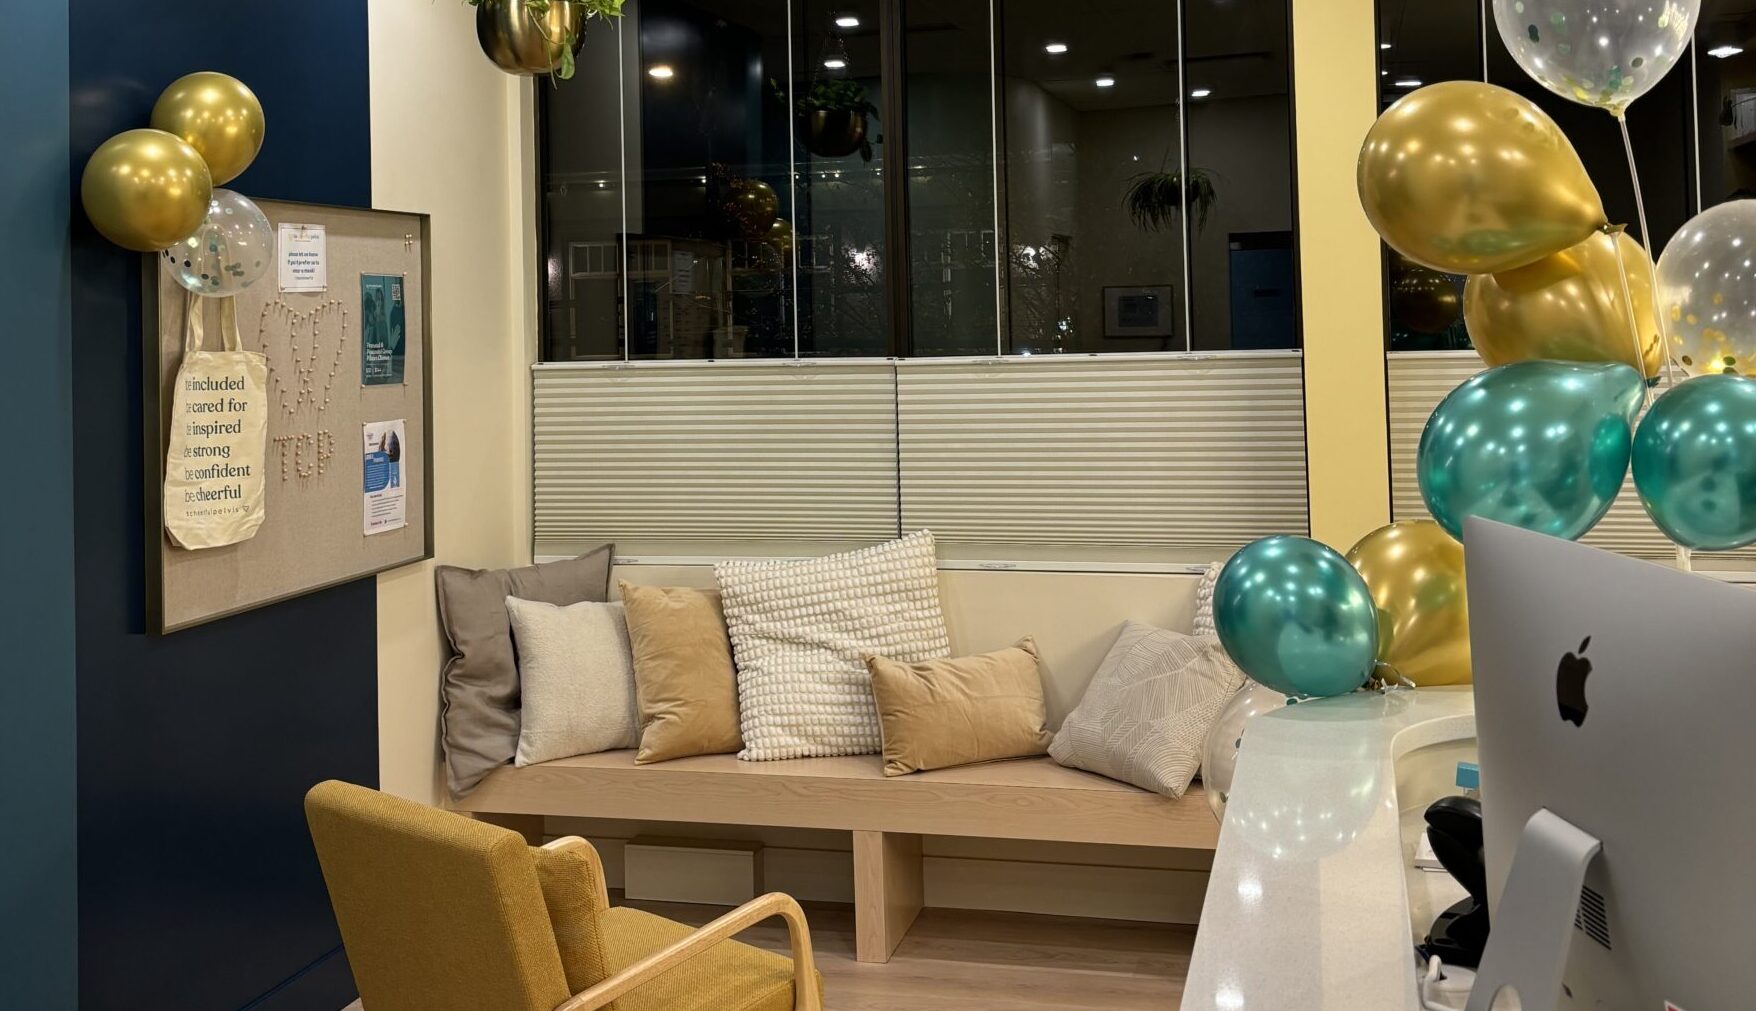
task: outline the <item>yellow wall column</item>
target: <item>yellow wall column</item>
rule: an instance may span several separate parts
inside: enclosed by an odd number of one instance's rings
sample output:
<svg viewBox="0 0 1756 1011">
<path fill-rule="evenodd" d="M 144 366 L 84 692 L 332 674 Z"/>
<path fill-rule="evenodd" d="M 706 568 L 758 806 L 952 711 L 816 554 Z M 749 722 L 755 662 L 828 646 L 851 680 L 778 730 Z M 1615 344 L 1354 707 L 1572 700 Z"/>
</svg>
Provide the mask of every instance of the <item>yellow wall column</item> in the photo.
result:
<svg viewBox="0 0 1756 1011">
<path fill-rule="evenodd" d="M 1374 0 L 1293 0 L 1294 94 L 1309 491 L 1312 536 L 1342 551 L 1391 518 L 1380 246 L 1358 202 L 1354 171 L 1359 148 L 1376 115 L 1378 83 Z"/>
</svg>

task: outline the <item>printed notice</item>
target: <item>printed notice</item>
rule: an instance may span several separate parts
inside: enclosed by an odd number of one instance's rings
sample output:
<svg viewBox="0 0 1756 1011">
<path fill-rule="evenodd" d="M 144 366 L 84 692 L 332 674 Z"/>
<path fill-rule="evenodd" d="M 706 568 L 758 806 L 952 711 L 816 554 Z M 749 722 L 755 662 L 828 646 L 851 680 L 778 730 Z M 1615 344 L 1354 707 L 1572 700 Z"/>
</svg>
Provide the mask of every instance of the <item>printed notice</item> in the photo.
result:
<svg viewBox="0 0 1756 1011">
<path fill-rule="evenodd" d="M 279 289 L 283 292 L 321 292 L 327 289 L 326 246 L 326 234 L 324 225 L 281 223 L 279 227 Z"/>
<path fill-rule="evenodd" d="M 363 425 L 363 533 L 370 536 L 407 526 L 405 489 L 402 480 L 406 443 L 405 420 L 400 419 L 392 421 L 368 422 Z"/>
<path fill-rule="evenodd" d="M 404 383 L 405 349 L 404 276 L 398 275 L 361 274 L 361 381 L 363 386 L 398 385 Z"/>
</svg>

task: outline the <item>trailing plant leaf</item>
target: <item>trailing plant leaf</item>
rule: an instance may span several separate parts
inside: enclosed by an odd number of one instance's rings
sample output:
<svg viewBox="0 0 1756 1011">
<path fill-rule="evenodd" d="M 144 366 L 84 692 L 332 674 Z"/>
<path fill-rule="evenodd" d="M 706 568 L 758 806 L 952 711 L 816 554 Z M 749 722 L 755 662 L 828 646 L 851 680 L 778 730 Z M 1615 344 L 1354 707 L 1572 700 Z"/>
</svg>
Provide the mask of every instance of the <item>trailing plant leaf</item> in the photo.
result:
<svg viewBox="0 0 1756 1011">
<path fill-rule="evenodd" d="M 857 80 L 842 79 L 816 81 L 806 95 L 797 100 L 797 107 L 800 113 L 819 111 L 845 111 L 863 114 L 871 118 L 878 118 L 878 108 L 866 98 L 865 88 Z"/>
<path fill-rule="evenodd" d="M 1122 202 L 1137 228 L 1147 231 L 1159 231 L 1174 226 L 1178 214 L 1182 213 L 1186 205 L 1192 212 L 1196 230 L 1201 231 L 1218 198 L 1211 176 L 1204 169 L 1191 168 L 1186 188 L 1177 171 L 1142 173 L 1133 177 Z"/>
</svg>

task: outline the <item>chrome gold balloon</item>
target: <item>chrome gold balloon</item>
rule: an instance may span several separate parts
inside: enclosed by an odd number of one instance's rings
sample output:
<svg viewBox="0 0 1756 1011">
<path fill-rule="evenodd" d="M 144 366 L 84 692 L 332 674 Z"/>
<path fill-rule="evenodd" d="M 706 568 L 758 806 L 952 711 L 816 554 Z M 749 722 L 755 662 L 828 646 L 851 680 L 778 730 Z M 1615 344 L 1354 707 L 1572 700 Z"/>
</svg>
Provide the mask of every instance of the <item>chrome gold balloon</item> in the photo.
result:
<svg viewBox="0 0 1756 1011">
<path fill-rule="evenodd" d="M 1601 201 L 1575 150 L 1554 121 L 1526 99 L 1506 89 L 1478 82 L 1452 81 L 1417 89 L 1388 108 L 1369 131 L 1356 167 L 1360 200 L 1372 225 L 1392 248 L 1418 262 L 1442 272 L 1471 274 L 1492 273 L 1520 267 L 1577 244 L 1607 223 Z"/>
<path fill-rule="evenodd" d="M 1653 265 L 1641 246 L 1624 232 L 1598 233 L 1573 247 L 1514 270 L 1470 277 L 1464 289 L 1464 313 L 1473 346 L 1489 366 L 1534 359 L 1586 362 L 1621 362 L 1641 369 L 1648 380 L 1658 376 L 1664 364 L 1664 345 L 1653 303 Z M 1622 263 L 1627 264 L 1627 279 L 1639 342 L 1630 330 L 1630 317 L 1622 286 Z"/>
<path fill-rule="evenodd" d="M 145 252 L 159 251 L 185 239 L 201 225 L 208 211 L 213 186 L 208 167 L 193 147 L 174 135 L 154 129 L 134 129 L 116 135 L 100 146 L 86 163 L 81 182 L 81 200 L 88 217 L 102 235 L 124 248 Z"/>
<path fill-rule="evenodd" d="M 1377 529 L 1358 542 L 1345 556 L 1365 581 L 1378 612 L 1378 659 L 1420 686 L 1466 684 L 1471 682 L 1470 654 L 1463 546 L 1431 519 L 1393 523 Z"/>
<path fill-rule="evenodd" d="M 182 138 L 206 160 L 214 185 L 222 185 L 238 176 L 251 164 L 262 146 L 266 123 L 261 105 L 254 93 L 239 80 L 218 72 L 198 72 L 181 77 L 164 90 L 152 109 L 151 126 Z"/>
</svg>

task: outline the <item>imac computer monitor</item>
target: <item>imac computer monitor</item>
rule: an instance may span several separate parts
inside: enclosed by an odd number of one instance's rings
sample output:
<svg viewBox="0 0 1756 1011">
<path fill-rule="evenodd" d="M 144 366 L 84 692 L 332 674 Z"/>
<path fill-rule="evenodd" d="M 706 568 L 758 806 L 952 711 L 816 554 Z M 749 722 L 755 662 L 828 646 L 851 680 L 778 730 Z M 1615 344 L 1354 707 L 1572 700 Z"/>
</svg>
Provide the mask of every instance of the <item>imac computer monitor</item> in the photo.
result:
<svg viewBox="0 0 1756 1011">
<path fill-rule="evenodd" d="M 1507 875 L 1527 822 L 1543 808 L 1602 843 L 1587 869 L 1573 928 L 1558 1008 L 1615 1011 L 1723 1011 L 1756 1008 L 1756 590 L 1471 517 L 1464 536 L 1489 900 L 1496 938 Z M 1547 997 L 1519 994 L 1525 1011 L 1546 1006 Z"/>
</svg>

